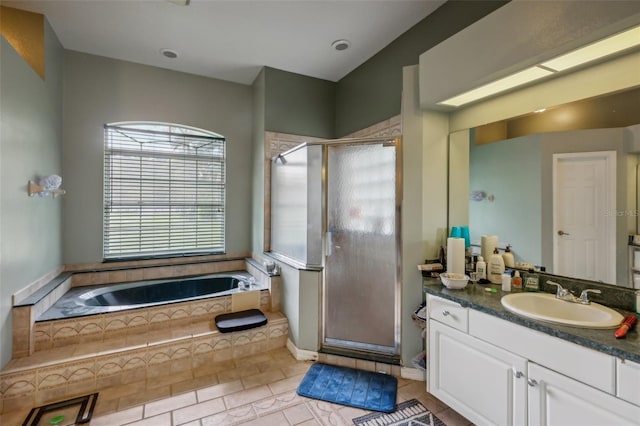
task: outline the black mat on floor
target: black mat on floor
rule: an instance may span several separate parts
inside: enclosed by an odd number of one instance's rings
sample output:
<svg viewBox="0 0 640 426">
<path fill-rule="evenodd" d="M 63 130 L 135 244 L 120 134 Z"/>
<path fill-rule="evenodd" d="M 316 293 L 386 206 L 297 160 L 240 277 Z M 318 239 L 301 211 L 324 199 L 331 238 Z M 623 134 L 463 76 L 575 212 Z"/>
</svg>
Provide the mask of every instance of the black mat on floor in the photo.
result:
<svg viewBox="0 0 640 426">
<path fill-rule="evenodd" d="M 398 404 L 396 411 L 389 413 L 372 413 L 353 419 L 354 425 L 359 426 L 445 426 L 447 425 L 429 411 L 416 399 L 412 399 Z"/>
<path fill-rule="evenodd" d="M 53 425 L 59 425 L 57 426 L 83 424 L 89 422 L 92 416 L 98 396 L 98 393 L 78 397 L 64 401 L 57 402 L 31 409 L 22 426 Z"/>
</svg>

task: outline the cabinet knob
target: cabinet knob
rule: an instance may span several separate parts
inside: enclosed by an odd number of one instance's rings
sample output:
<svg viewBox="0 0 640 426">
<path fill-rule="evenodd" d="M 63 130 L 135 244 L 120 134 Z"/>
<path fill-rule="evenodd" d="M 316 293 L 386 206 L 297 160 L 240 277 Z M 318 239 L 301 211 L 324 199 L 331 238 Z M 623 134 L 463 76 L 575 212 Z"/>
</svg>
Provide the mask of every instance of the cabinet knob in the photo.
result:
<svg viewBox="0 0 640 426">
<path fill-rule="evenodd" d="M 528 379 L 528 385 L 532 387 L 536 386 L 539 383 L 534 379 L 530 379 L 532 378 Z"/>
<path fill-rule="evenodd" d="M 514 375 L 516 378 L 520 378 L 524 376 L 524 373 L 520 371 L 514 371 Z"/>
<path fill-rule="evenodd" d="M 444 315 L 442 316 L 449 316 L 450 314 L 451 313 L 447 310 L 443 310 L 442 314 Z"/>
</svg>

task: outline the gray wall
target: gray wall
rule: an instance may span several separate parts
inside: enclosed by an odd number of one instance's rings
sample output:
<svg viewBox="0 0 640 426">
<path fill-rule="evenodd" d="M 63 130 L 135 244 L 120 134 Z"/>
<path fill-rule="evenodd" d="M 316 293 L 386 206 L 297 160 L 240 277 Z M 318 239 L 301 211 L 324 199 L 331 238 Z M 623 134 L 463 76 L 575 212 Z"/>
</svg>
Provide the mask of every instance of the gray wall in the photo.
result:
<svg viewBox="0 0 640 426">
<path fill-rule="evenodd" d="M 62 143 L 62 84 L 63 50 L 55 34 L 45 19 L 45 57 L 46 77 L 44 82 L 15 51 L 4 38 L 0 36 L 0 120 L 0 336 L 0 366 L 4 366 L 11 358 L 12 325 L 11 316 L 12 294 L 45 275 L 56 270 L 62 264 L 61 218 L 62 198 L 29 198 L 27 194 L 27 181 L 44 175 L 57 174 L 63 176 L 63 188 L 67 184 L 61 165 Z"/>
<path fill-rule="evenodd" d="M 265 130 L 290 134 L 328 138 L 335 138 L 335 122 L 336 84 L 332 82 L 276 69 L 264 67 L 265 79 Z"/>
<path fill-rule="evenodd" d="M 402 79 L 404 66 L 417 64 L 421 54 L 462 29 L 507 3 L 503 1 L 456 1 L 447 2 L 338 82 L 336 112 L 336 136 L 340 137 L 361 129 L 399 114 L 401 109 Z"/>
<path fill-rule="evenodd" d="M 103 124 L 124 121 L 163 121 L 193 126 L 218 133 L 226 137 L 227 145 L 226 253 L 246 255 L 251 249 L 252 175 L 253 162 L 252 129 L 252 88 L 248 86 L 71 51 L 65 52 L 64 98 L 64 152 L 63 167 L 67 192 L 64 202 L 64 263 L 99 262 L 102 258 Z"/>
</svg>

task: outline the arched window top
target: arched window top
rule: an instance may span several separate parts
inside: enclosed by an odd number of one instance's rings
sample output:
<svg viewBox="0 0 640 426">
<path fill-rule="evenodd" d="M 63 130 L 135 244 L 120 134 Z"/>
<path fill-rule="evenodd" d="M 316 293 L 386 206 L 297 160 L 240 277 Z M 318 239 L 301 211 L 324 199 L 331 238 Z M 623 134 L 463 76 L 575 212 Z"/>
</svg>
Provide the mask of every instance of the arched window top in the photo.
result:
<svg viewBox="0 0 640 426">
<path fill-rule="evenodd" d="M 110 126 L 161 132 L 179 135 L 203 136 L 205 137 L 224 138 L 224 136 L 211 131 L 189 126 L 172 123 L 154 122 L 120 122 L 116 123 L 111 123 L 106 125 L 106 127 L 110 127 Z"/>
<path fill-rule="evenodd" d="M 105 125 L 104 156 L 104 206 L 103 247 L 105 259 L 138 258 L 223 253 L 225 249 L 225 138 L 219 134 L 201 129 L 169 123 L 145 122 L 122 122 Z"/>
</svg>

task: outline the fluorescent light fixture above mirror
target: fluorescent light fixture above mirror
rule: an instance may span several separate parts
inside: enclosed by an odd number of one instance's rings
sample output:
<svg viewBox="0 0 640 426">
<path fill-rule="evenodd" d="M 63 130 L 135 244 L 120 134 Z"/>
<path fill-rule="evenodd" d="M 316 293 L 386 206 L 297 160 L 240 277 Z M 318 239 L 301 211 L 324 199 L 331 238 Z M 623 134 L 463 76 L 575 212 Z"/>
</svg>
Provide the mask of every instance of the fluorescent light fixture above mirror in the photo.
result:
<svg viewBox="0 0 640 426">
<path fill-rule="evenodd" d="M 542 66 L 558 71 L 562 71 L 627 49 L 640 45 L 640 26 L 639 26 L 588 45 L 563 55 L 542 63 Z"/>
<path fill-rule="evenodd" d="M 553 72 L 536 66 L 534 66 L 506 77 L 471 90 L 438 103 L 440 105 L 444 105 L 457 107 L 465 104 L 527 83 L 553 74 Z"/>
<path fill-rule="evenodd" d="M 457 107 L 525 84 L 562 71 L 635 47 L 640 46 L 640 25 L 580 48 L 519 72 L 439 102 L 438 105 Z"/>
</svg>

